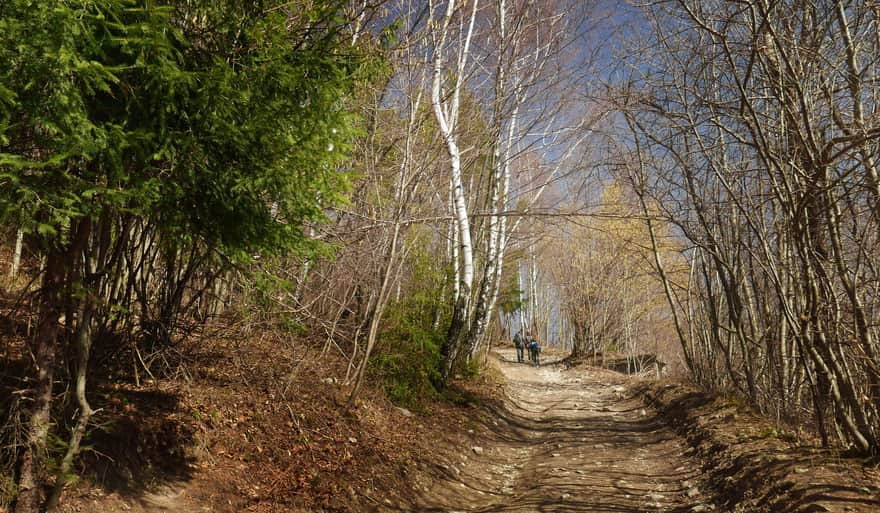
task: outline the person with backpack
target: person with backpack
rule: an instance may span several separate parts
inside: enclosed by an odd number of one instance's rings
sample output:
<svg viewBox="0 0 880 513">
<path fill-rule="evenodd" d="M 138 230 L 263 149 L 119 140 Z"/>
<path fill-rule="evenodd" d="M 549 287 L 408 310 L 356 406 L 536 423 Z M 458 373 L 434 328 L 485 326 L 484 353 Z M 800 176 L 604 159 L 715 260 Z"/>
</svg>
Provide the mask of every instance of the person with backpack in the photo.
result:
<svg viewBox="0 0 880 513">
<path fill-rule="evenodd" d="M 525 349 L 528 353 L 528 358 L 529 362 L 533 362 L 533 354 L 531 348 L 530 343 L 533 338 L 531 332 L 526 332 L 523 340 L 523 344 Z"/>
<path fill-rule="evenodd" d="M 518 363 L 524 363 L 524 353 L 525 343 L 524 339 L 522 335 L 522 329 L 515 334 L 513 340 L 516 350 Z"/>
<path fill-rule="evenodd" d="M 535 366 L 540 366 L 539 357 L 541 349 L 534 337 L 530 337 L 528 345 L 530 359 Z"/>
</svg>

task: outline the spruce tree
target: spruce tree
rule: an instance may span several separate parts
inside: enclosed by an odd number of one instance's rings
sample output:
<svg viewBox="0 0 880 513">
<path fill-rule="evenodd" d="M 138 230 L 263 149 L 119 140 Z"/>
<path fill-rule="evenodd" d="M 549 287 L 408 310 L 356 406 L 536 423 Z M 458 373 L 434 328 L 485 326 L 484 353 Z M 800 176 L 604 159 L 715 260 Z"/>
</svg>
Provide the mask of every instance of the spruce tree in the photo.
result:
<svg viewBox="0 0 880 513">
<path fill-rule="evenodd" d="M 336 1 L 310 2 L 306 9 L 286 2 L 77 0 L 6 0 L 0 3 L 0 223 L 14 222 L 28 232 L 44 256 L 39 299 L 39 320 L 31 348 L 35 363 L 28 437 L 20 459 L 18 513 L 39 510 L 47 436 L 52 432 L 52 401 L 56 369 L 77 363 L 60 361 L 67 343 L 60 320 L 66 312 L 78 312 L 81 320 L 107 311 L 98 304 L 99 284 L 108 282 L 118 270 L 100 249 L 126 243 L 127 232 L 112 220 L 122 218 L 148 224 L 161 235 L 168 254 L 197 245 L 233 261 L 247 261 L 252 255 L 315 250 L 303 232 L 304 223 L 321 220 L 326 208 L 340 201 L 348 187 L 348 174 L 341 172 L 355 120 L 343 108 L 362 58 L 343 36 Z M 87 366 L 89 346 L 76 345 L 78 358 Z"/>
</svg>

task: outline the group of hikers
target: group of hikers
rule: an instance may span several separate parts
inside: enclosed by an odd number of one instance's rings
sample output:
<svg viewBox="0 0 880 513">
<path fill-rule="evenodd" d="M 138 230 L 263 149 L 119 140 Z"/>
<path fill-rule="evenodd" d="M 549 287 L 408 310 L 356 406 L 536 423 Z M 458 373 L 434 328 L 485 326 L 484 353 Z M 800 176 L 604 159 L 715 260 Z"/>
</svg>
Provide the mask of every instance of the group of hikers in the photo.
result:
<svg viewBox="0 0 880 513">
<path fill-rule="evenodd" d="M 541 349 L 531 332 L 527 332 L 524 336 L 521 329 L 515 335 L 513 340 L 517 355 L 517 361 L 520 363 L 524 363 L 524 350 L 528 348 L 529 361 L 536 366 L 540 365 L 539 360 Z"/>
</svg>

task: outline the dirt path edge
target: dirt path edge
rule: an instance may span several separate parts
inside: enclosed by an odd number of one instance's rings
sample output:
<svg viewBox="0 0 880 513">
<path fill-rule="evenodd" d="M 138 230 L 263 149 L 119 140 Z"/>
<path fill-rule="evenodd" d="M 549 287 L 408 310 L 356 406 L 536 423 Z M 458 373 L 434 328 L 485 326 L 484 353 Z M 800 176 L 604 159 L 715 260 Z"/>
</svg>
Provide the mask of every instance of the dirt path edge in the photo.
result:
<svg viewBox="0 0 880 513">
<path fill-rule="evenodd" d="M 681 383 L 661 382 L 641 382 L 630 387 L 631 393 L 641 396 L 646 403 L 657 410 L 673 429 L 687 440 L 696 456 L 702 463 L 707 482 L 712 483 L 719 498 L 726 502 L 724 509 L 734 512 L 780 512 L 807 513 L 827 511 L 865 513 L 880 511 L 880 475 L 876 461 L 844 457 L 839 450 L 819 449 L 809 441 L 799 441 L 797 436 L 776 428 L 772 422 L 756 415 L 741 401 L 718 397 Z"/>
</svg>

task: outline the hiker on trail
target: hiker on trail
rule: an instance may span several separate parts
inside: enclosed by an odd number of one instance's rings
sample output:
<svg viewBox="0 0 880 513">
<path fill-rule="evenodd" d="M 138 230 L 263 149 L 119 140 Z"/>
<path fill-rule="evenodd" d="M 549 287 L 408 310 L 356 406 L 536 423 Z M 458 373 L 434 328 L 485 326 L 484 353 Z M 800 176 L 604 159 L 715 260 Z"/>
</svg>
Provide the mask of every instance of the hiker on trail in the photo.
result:
<svg viewBox="0 0 880 513">
<path fill-rule="evenodd" d="M 515 334 L 513 340 L 516 350 L 518 363 L 524 363 L 524 353 L 525 341 L 522 335 L 522 329 Z"/>
<path fill-rule="evenodd" d="M 530 337 L 528 346 L 529 352 L 529 357 L 535 366 L 540 366 L 539 357 L 541 349 L 534 337 Z"/>
</svg>

